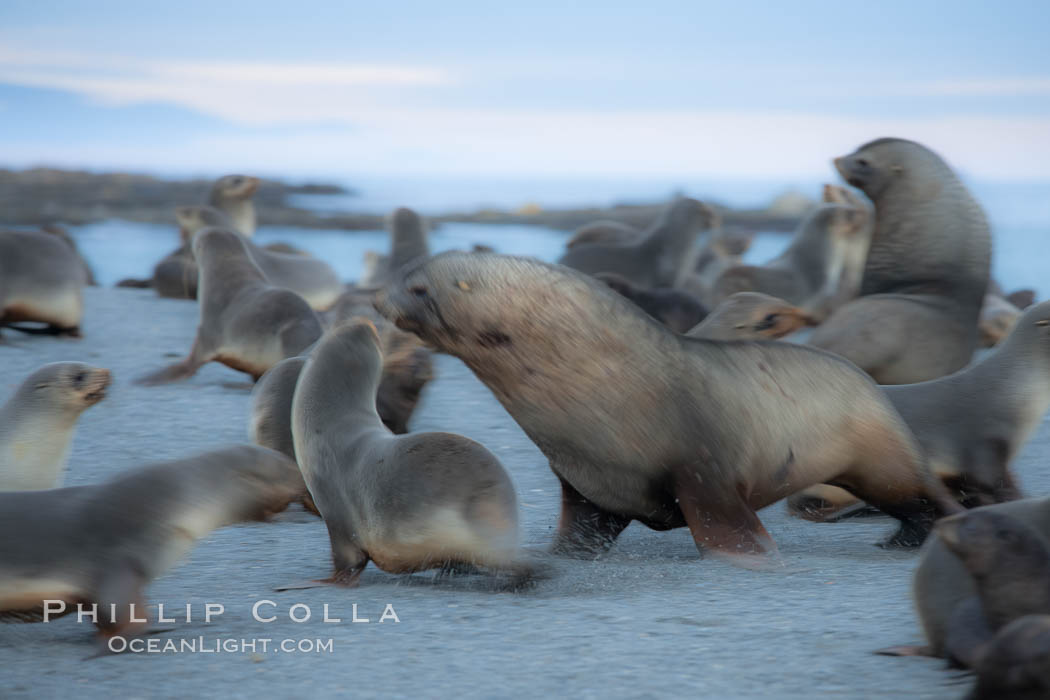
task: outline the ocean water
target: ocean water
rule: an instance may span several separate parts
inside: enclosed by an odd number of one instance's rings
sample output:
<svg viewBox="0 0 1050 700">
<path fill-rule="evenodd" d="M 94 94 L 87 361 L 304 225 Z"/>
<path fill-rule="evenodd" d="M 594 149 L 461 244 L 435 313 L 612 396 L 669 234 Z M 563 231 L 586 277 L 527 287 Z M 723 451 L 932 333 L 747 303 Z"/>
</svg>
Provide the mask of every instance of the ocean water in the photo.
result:
<svg viewBox="0 0 1050 700">
<path fill-rule="evenodd" d="M 551 179 L 535 180 L 485 179 L 362 178 L 346 183 L 357 192 L 353 195 L 298 195 L 293 203 L 322 213 L 340 211 L 382 213 L 399 206 L 410 206 L 427 215 L 487 208 L 514 209 L 528 204 L 551 208 L 657 201 L 681 193 L 738 207 L 762 207 L 782 192 L 797 191 L 817 198 L 821 182 L 676 180 Z M 1035 288 L 1040 298 L 1050 297 L 1050 282 L 1046 273 L 1050 235 L 1050 183 L 969 182 L 971 188 L 989 216 L 994 236 L 993 274 L 1008 291 L 1024 287 Z M 176 247 L 178 240 L 176 226 L 107 221 L 71 228 L 102 285 L 110 285 L 125 277 L 148 277 L 155 262 Z M 559 258 L 569 233 L 540 227 L 458 223 L 441 225 L 431 232 L 432 250 L 469 249 L 474 243 L 484 243 L 503 253 L 533 256 L 550 262 Z M 389 244 L 385 231 L 345 231 L 262 226 L 255 237 L 261 243 L 285 241 L 329 262 L 346 281 L 354 281 L 361 275 L 365 251 L 387 252 Z M 789 240 L 788 234 L 768 232 L 759 234 L 744 260 L 757 265 L 777 255 Z"/>
</svg>

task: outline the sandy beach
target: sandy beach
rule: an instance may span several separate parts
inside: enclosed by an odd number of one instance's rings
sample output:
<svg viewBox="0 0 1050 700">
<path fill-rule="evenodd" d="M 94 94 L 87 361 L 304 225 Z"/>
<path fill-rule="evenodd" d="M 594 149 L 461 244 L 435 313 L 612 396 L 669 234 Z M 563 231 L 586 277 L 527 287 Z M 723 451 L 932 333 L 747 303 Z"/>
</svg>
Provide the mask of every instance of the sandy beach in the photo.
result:
<svg viewBox="0 0 1050 700">
<path fill-rule="evenodd" d="M 520 593 L 496 592 L 480 576 L 394 576 L 369 567 L 358 590 L 327 588 L 274 593 L 274 586 L 327 575 L 330 565 L 327 534 L 321 522 L 295 506 L 272 522 L 225 528 L 202 540 L 187 560 L 149 586 L 147 597 L 178 622 L 152 625 L 165 630 L 146 638 L 158 648 L 192 639 L 209 652 L 130 653 L 87 660 L 96 650 L 93 627 L 69 617 L 41 625 L 0 625 L 0 663 L 4 697 L 139 697 L 334 697 L 564 695 L 583 697 L 696 695 L 718 697 L 880 696 L 938 698 L 963 696 L 970 681 L 938 660 L 875 656 L 872 650 L 922 639 L 908 594 L 917 553 L 885 550 L 874 545 L 894 528 L 888 517 L 823 526 L 788 517 L 781 502 L 759 513 L 787 563 L 782 572 L 751 572 L 698 556 L 687 529 L 658 533 L 634 523 L 606 556 L 596 561 L 553 560 L 551 577 Z M 188 382 L 158 387 L 133 386 L 131 379 L 183 355 L 191 344 L 197 317 L 196 303 L 157 299 L 151 291 L 89 288 L 83 340 L 30 337 L 7 331 L 0 349 L 0 396 L 6 398 L 31 370 L 47 361 L 78 360 L 112 369 L 116 380 L 109 397 L 83 415 L 72 449 L 65 485 L 93 484 L 138 465 L 246 440 L 250 385 L 246 376 L 212 363 Z M 459 432 L 483 443 L 505 463 L 518 490 L 526 546 L 541 549 L 549 542 L 557 515 L 560 491 L 543 457 L 482 384 L 457 359 L 441 356 L 411 428 Z M 1026 494 L 1050 493 L 1045 460 L 1050 431 L 1046 421 L 1015 463 Z M 203 620 L 206 603 L 225 606 L 208 624 Z M 390 605 L 398 620 L 378 621 Z"/>
</svg>

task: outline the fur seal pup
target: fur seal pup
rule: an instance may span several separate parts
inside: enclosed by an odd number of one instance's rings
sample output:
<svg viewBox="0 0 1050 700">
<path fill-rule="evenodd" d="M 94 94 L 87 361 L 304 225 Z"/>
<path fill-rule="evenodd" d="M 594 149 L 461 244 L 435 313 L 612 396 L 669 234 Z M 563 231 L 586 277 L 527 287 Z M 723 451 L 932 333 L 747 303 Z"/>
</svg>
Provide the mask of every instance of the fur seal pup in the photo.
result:
<svg viewBox="0 0 1050 700">
<path fill-rule="evenodd" d="M 199 323 L 195 340 L 189 355 L 182 361 L 138 379 L 139 384 L 156 384 L 189 378 L 204 364 L 213 360 L 250 375 L 257 380 L 271 367 L 284 358 L 298 355 L 321 336 L 322 330 L 318 317 L 305 301 L 294 292 L 271 285 L 250 257 L 242 236 L 232 231 L 215 228 L 202 231 L 194 239 L 193 250 L 200 269 Z"/>
<path fill-rule="evenodd" d="M 576 247 L 595 244 L 623 244 L 632 243 L 641 237 L 642 233 L 636 228 L 623 222 L 612 220 L 599 220 L 584 225 L 578 228 L 566 244 L 566 248 L 570 250 Z"/>
<path fill-rule="evenodd" d="M 849 184 L 862 190 L 875 205 L 875 223 L 858 298 L 837 309 L 814 333 L 809 343 L 848 358 L 882 385 L 920 382 L 950 374 L 968 364 L 977 345 L 977 322 L 989 278 L 991 243 L 987 221 L 979 205 L 944 160 L 920 144 L 902 139 L 882 138 L 863 145 L 852 154 L 835 159 L 835 166 Z"/>
<path fill-rule="evenodd" d="M 486 385 L 545 455 L 563 487 L 562 513 L 554 546 L 556 552 L 601 551 L 634 519 L 657 530 L 688 526 L 698 547 L 743 564 L 756 563 L 752 556 L 776 550 L 755 511 L 811 484 L 830 481 L 843 486 L 901 520 L 903 526 L 890 543 L 913 546 L 924 538 L 937 509 L 959 509 L 925 467 L 918 443 L 871 379 L 837 356 L 789 343 L 707 341 L 675 335 L 595 279 L 567 268 L 511 256 L 445 253 L 408 268 L 399 282 L 380 292 L 375 303 L 380 313 L 440 351 L 459 357 Z"/>
<path fill-rule="evenodd" d="M 497 458 L 483 446 L 467 438 L 449 433 L 419 433 L 396 437 L 381 423 L 374 404 L 383 362 L 378 334 L 371 322 L 364 320 L 328 331 L 308 359 L 297 384 L 292 403 L 292 431 L 295 450 L 305 481 L 329 530 L 335 572 L 327 582 L 354 587 L 369 560 L 389 573 L 405 573 L 460 564 L 527 573 L 519 551 L 517 498 L 510 477 Z"/>
<path fill-rule="evenodd" d="M 7 327 L 29 333 L 60 334 L 79 337 L 83 311 L 83 289 L 86 279 L 82 261 L 75 251 L 57 236 L 39 232 L 13 231 L 0 231 L 0 328 Z M 46 328 L 13 325 L 27 322 L 45 324 Z"/>
<path fill-rule="evenodd" d="M 969 600 L 979 595 L 977 583 L 965 564 L 947 545 L 936 529 L 921 553 L 920 561 L 915 571 L 912 592 L 922 628 L 928 644 L 921 652 L 940 657 L 947 656 L 949 632 L 955 612 L 966 610 L 961 605 L 970 605 Z M 1050 498 L 1018 500 L 975 509 L 964 514 L 965 518 L 980 513 L 990 512 L 1003 515 L 1024 524 L 1032 532 L 1036 533 L 1044 546 L 1050 546 Z M 1029 594 L 1000 596 L 1005 601 L 1014 596 L 1014 604 L 1021 605 L 1038 599 Z M 986 547 L 990 551 L 998 548 L 1001 557 L 1010 547 Z M 1025 584 L 1016 590 L 1031 590 Z M 1044 588 L 1048 582 L 1044 579 L 1039 582 Z M 1006 576 L 1010 575 L 1010 569 L 1001 572 Z M 1031 608 L 1023 614 L 1039 611 Z M 910 648 L 911 653 L 918 653 L 918 649 Z"/>
<path fill-rule="evenodd" d="M 387 219 L 387 226 L 391 240 L 390 255 L 384 256 L 370 251 L 365 254 L 365 273 L 359 282 L 359 286 L 365 288 L 377 288 L 389 282 L 400 268 L 416 259 L 430 256 L 427 234 L 427 227 L 422 217 L 412 209 L 401 207 L 394 210 Z"/>
<path fill-rule="evenodd" d="M 780 255 L 762 266 L 737 266 L 724 271 L 714 284 L 714 298 L 720 301 L 737 292 L 758 292 L 784 299 L 790 303 L 810 309 L 818 308 L 824 301 L 838 298 L 841 278 L 849 276 L 848 269 L 861 267 L 867 250 L 870 231 L 870 216 L 867 210 L 841 204 L 827 203 L 818 207 L 803 219 L 786 250 Z"/>
<path fill-rule="evenodd" d="M 775 297 L 755 292 L 739 292 L 728 297 L 712 311 L 705 320 L 685 333 L 690 337 L 712 340 L 761 340 L 782 338 L 804 327 L 816 324 L 815 320 L 801 309 Z"/>
<path fill-rule="evenodd" d="M 58 362 L 44 365 L 32 373 L 0 409 L 0 491 L 21 491 L 53 488 L 59 484 L 66 465 L 77 421 L 83 411 L 101 401 L 111 380 L 110 371 L 75 362 Z"/>
<path fill-rule="evenodd" d="M 77 603 L 97 604 L 97 625 L 102 638 L 143 632 L 145 625 L 131 618 L 145 618 L 144 588 L 154 579 L 172 567 L 202 537 L 217 528 L 244 521 L 260 520 L 283 509 L 302 493 L 302 478 L 293 462 L 277 452 L 254 446 L 234 446 L 179 460 L 161 462 L 135 469 L 100 484 L 49 490 L 0 494 L 0 618 L 41 620 L 45 601 L 61 601 L 64 614 L 75 612 Z"/>
<path fill-rule="evenodd" d="M 699 234 L 714 227 L 718 218 L 711 209 L 694 199 L 681 197 L 673 201 L 657 221 L 636 241 L 625 243 L 599 243 L 577 246 L 566 251 L 558 263 L 591 275 L 604 272 L 615 273 L 643 288 L 674 287 L 693 269 L 696 257 L 694 244 Z"/>
<path fill-rule="evenodd" d="M 932 471 L 946 483 L 964 505 L 971 507 L 1020 498 L 1010 464 L 1038 427 L 1050 407 L 1050 301 L 1028 308 L 1017 322 L 1008 338 L 977 363 L 950 376 L 922 383 L 882 387 L 885 393 L 922 445 Z M 801 517 L 819 521 L 855 502 L 855 498 L 843 492 L 817 486 L 788 498 L 789 511 Z"/>
<path fill-rule="evenodd" d="M 219 178 L 214 184 L 209 194 L 207 204 L 224 213 L 230 220 L 237 231 L 248 237 L 252 237 L 256 229 L 256 214 L 252 199 L 261 181 L 257 178 L 235 174 Z"/>
<path fill-rule="evenodd" d="M 600 273 L 594 276 L 612 289 L 634 303 L 653 318 L 659 321 L 676 333 L 683 333 L 704 320 L 708 313 L 706 307 L 691 293 L 681 290 L 670 288 L 644 289 L 633 284 L 628 280 L 615 273 Z"/>
<path fill-rule="evenodd" d="M 251 258 L 272 285 L 293 291 L 307 301 L 313 309 L 320 311 L 330 308 L 344 290 L 344 286 L 333 268 L 322 260 L 300 253 L 284 253 L 256 245 L 251 239 L 244 237 L 243 241 Z M 183 206 L 176 209 L 176 216 L 181 229 L 191 242 L 196 233 L 207 228 L 216 227 L 231 230 L 230 219 L 223 213 L 212 207 L 204 206 Z"/>
</svg>

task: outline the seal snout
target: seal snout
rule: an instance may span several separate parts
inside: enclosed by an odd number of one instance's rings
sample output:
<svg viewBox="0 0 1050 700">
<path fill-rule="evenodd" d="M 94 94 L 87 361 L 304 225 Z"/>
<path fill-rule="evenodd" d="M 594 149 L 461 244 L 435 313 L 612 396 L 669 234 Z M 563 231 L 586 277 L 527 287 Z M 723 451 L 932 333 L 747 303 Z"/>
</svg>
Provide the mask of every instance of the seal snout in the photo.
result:
<svg viewBox="0 0 1050 700">
<path fill-rule="evenodd" d="M 90 404 L 94 404 L 105 398 L 107 389 L 112 381 L 112 373 L 107 369 L 100 368 L 94 371 L 88 391 L 84 395 L 84 400 Z"/>
</svg>

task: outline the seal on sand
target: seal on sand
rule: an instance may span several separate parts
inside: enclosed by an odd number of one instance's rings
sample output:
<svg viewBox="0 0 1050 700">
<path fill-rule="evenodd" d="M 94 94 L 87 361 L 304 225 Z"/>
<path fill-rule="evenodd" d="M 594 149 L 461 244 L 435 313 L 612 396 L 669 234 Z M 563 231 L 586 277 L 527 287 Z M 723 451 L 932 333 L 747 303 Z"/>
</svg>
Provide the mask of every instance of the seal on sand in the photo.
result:
<svg viewBox="0 0 1050 700">
<path fill-rule="evenodd" d="M 20 491 L 53 488 L 59 484 L 67 461 L 77 421 L 83 411 L 101 401 L 111 380 L 109 370 L 74 362 L 59 362 L 45 365 L 32 373 L 0 409 L 0 491 Z"/>
<path fill-rule="evenodd" d="M 128 635 L 143 631 L 145 614 L 144 589 L 151 581 L 172 567 L 199 539 L 216 528 L 243 521 L 260 520 L 283 509 L 302 492 L 302 478 L 293 462 L 276 452 L 253 446 L 234 446 L 190 458 L 158 463 L 132 470 L 102 484 L 49 490 L 0 494 L 0 618 L 38 621 L 46 610 L 53 617 L 76 611 L 76 604 L 97 605 L 95 621 L 102 636 Z"/>
<path fill-rule="evenodd" d="M 419 433 L 396 437 L 382 424 L 374 406 L 383 361 L 376 328 L 366 319 L 328 331 L 311 354 L 297 384 L 292 404 L 292 428 L 295 450 L 303 475 L 329 530 L 334 564 L 334 575 L 326 582 L 355 586 L 369 560 L 388 573 L 405 573 L 458 564 L 475 565 L 499 571 L 529 572 L 519 550 L 517 499 L 510 477 L 495 456 L 480 444 L 461 436 L 447 433 Z"/>
<path fill-rule="evenodd" d="M 1006 340 L 979 362 L 950 376 L 922 383 L 882 387 L 885 393 L 922 445 L 932 471 L 945 482 L 963 504 L 968 506 L 987 505 L 1021 497 L 1009 466 L 1050 409 L 1050 302 L 1042 302 L 1025 311 Z M 806 490 L 789 498 L 789 509 L 802 517 L 819 520 L 855 501 L 847 494 L 822 488 L 818 491 Z"/>
<path fill-rule="evenodd" d="M 82 262 L 77 253 L 57 236 L 39 232 L 0 231 L 0 326 L 31 333 L 62 334 L 79 337 L 83 308 L 83 289 L 86 279 Z M 46 328 L 15 326 L 25 322 L 45 324 Z"/>
<path fill-rule="evenodd" d="M 815 320 L 801 309 L 781 299 L 755 292 L 739 292 L 728 297 L 717 306 L 703 322 L 690 329 L 686 334 L 691 337 L 712 340 L 760 340 L 781 338 L 807 326 L 815 325 Z"/>
<path fill-rule="evenodd" d="M 839 171 L 850 184 L 862 190 L 875 205 L 875 226 L 865 265 L 859 297 L 838 309 L 813 333 L 810 343 L 848 358 L 882 384 L 915 383 L 944 376 L 967 365 L 977 344 L 977 322 L 989 278 L 991 244 L 987 221 L 980 207 L 948 165 L 936 154 L 917 143 L 899 139 L 877 139 L 834 161 Z"/>
<path fill-rule="evenodd" d="M 240 235 L 232 231 L 214 228 L 200 232 L 194 239 L 194 254 L 200 268 L 199 321 L 196 338 L 189 355 L 183 361 L 136 380 L 142 384 L 154 384 L 185 379 L 193 375 L 204 364 L 213 360 L 250 375 L 256 380 L 281 359 L 297 355 L 319 338 L 322 331 L 319 319 L 306 302 L 294 292 L 272 286 L 252 260 Z"/>
<path fill-rule="evenodd" d="M 636 241 L 625 243 L 599 243 L 577 246 L 566 251 L 558 263 L 588 274 L 607 272 L 614 273 L 643 288 L 674 287 L 693 270 L 696 257 L 694 244 L 699 234 L 715 225 L 717 217 L 711 209 L 694 199 L 678 198 L 667 208 L 662 216 Z"/>
<path fill-rule="evenodd" d="M 698 547 L 747 565 L 776 547 L 754 512 L 812 483 L 832 482 L 845 487 L 903 522 L 891 544 L 914 545 L 923 539 L 938 509 L 959 509 L 925 467 L 919 447 L 899 416 L 870 379 L 838 356 L 789 343 L 707 341 L 675 335 L 595 279 L 562 267 L 510 256 L 446 253 L 407 269 L 401 280 L 378 294 L 375 307 L 400 328 L 414 332 L 430 346 L 460 358 L 492 392 L 545 455 L 562 483 L 564 503 L 554 550 L 594 552 L 608 546 L 633 519 L 657 529 L 688 526 Z"/>
</svg>

